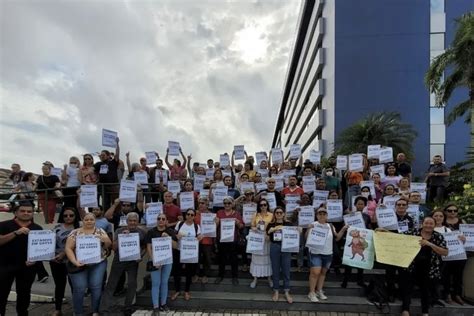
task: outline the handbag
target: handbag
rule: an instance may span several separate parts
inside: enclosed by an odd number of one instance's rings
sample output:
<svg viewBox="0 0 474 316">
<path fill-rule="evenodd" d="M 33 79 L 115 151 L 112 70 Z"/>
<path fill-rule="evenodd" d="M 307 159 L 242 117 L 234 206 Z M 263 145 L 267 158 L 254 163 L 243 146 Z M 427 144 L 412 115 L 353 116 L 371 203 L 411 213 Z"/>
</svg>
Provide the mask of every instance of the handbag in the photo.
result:
<svg viewBox="0 0 474 316">
<path fill-rule="evenodd" d="M 146 270 L 147 272 L 151 272 L 159 270 L 160 269 L 154 266 L 152 261 L 148 261 L 146 264 Z"/>
<path fill-rule="evenodd" d="M 87 269 L 87 265 L 86 265 L 79 267 L 78 267 L 69 261 L 67 261 L 66 264 L 66 269 L 68 274 L 73 274 L 81 272 Z"/>
</svg>

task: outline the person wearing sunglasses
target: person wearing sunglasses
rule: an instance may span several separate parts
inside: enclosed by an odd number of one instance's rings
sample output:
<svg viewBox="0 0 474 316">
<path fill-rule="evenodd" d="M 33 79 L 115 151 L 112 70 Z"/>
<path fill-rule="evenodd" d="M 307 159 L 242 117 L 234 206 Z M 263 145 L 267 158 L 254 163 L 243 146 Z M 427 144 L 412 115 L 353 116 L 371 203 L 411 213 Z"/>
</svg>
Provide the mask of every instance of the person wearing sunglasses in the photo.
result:
<svg viewBox="0 0 474 316">
<path fill-rule="evenodd" d="M 257 285 L 257 279 L 260 277 L 267 277 L 269 286 L 273 288 L 274 285 L 271 277 L 272 275 L 272 267 L 270 257 L 270 243 L 265 239 L 263 254 L 257 254 L 253 253 L 251 257 L 250 272 L 253 277 L 253 281 L 249 284 L 251 288 L 255 288 Z M 256 214 L 252 217 L 251 229 L 262 233 L 266 232 L 266 228 L 268 224 L 272 221 L 273 215 L 270 210 L 268 201 L 262 197 L 257 205 L 257 210 Z"/>
<path fill-rule="evenodd" d="M 156 266 L 151 267 L 151 278 L 152 282 L 151 297 L 154 310 L 154 315 L 159 315 L 160 312 L 167 312 L 170 310 L 167 304 L 169 278 L 172 270 L 172 263 Z M 172 237 L 173 257 L 175 259 L 177 252 L 177 242 L 178 240 L 174 228 L 168 226 L 167 216 L 162 213 L 157 217 L 157 226 L 148 231 L 145 240 L 146 240 L 148 256 L 150 260 L 147 265 L 147 269 L 153 261 L 152 239 L 163 237 Z"/>
<path fill-rule="evenodd" d="M 210 237 L 204 237 L 200 240 L 199 251 L 199 261 L 202 265 L 202 268 L 198 265 L 198 272 L 193 279 L 193 284 L 201 280 L 201 283 L 204 284 L 208 283 L 208 278 L 210 275 L 210 270 L 212 255 L 214 247 L 214 238 Z M 194 221 L 196 224 L 201 225 L 201 214 L 211 213 L 209 209 L 209 201 L 207 197 L 200 197 L 198 200 L 198 209 Z M 217 225 L 217 217 L 215 221 Z"/>
<path fill-rule="evenodd" d="M 97 176 L 94 170 L 94 160 L 92 155 L 90 154 L 84 154 L 83 157 L 83 163 L 79 170 L 78 174 L 78 178 L 81 184 L 85 185 L 90 184 L 96 184 L 97 182 Z"/>
<path fill-rule="evenodd" d="M 218 238 L 218 255 L 219 269 L 218 276 L 215 281 L 215 284 L 220 284 L 224 277 L 226 264 L 231 266 L 232 280 L 232 285 L 238 285 L 238 257 L 237 259 L 238 247 L 237 243 L 239 236 L 239 230 L 243 228 L 244 226 L 241 214 L 235 210 L 233 197 L 228 196 L 223 199 L 224 209 L 219 210 L 216 215 L 217 221 L 217 232 L 220 233 L 220 221 L 223 219 L 234 219 L 236 227 L 233 240 L 229 242 L 222 242 Z"/>
<path fill-rule="evenodd" d="M 196 270 L 198 264 L 194 263 L 184 263 L 184 264 L 180 262 L 180 257 L 178 257 L 173 259 L 173 272 L 175 288 L 175 293 L 171 297 L 172 301 L 176 300 L 181 294 L 181 277 L 185 275 L 185 282 L 184 299 L 187 301 L 191 299 L 190 290 L 191 283 Z M 185 220 L 177 223 L 175 227 L 176 234 L 178 241 L 185 237 L 196 237 L 199 241 L 202 239 L 200 226 L 196 223 L 194 221 L 196 213 L 194 209 L 187 209 L 185 213 Z"/>
<path fill-rule="evenodd" d="M 456 260 L 454 261 L 449 261 L 445 262 L 445 267 L 443 275 L 443 280 L 447 303 L 451 304 L 454 302 L 464 306 L 464 302 L 462 298 L 463 288 L 463 273 L 467 260 Z M 459 225 L 466 223 L 458 217 L 458 208 L 455 204 L 449 203 L 444 209 L 446 227 L 452 231 L 459 231 Z M 465 236 L 461 234 L 459 239 L 464 243 L 466 241 Z"/>
<path fill-rule="evenodd" d="M 53 229 L 56 235 L 56 246 L 55 257 L 50 262 L 51 271 L 55 285 L 54 299 L 55 305 L 55 312 L 52 314 L 57 316 L 62 314 L 62 305 L 66 286 L 68 279 L 68 275 L 66 267 L 66 262 L 67 260 L 65 252 L 65 246 L 67 238 L 72 231 L 80 227 L 80 219 L 79 214 L 75 208 L 71 207 L 65 207 L 58 216 L 58 223 Z M 69 281 L 69 282 L 71 286 L 71 281 Z"/>
</svg>

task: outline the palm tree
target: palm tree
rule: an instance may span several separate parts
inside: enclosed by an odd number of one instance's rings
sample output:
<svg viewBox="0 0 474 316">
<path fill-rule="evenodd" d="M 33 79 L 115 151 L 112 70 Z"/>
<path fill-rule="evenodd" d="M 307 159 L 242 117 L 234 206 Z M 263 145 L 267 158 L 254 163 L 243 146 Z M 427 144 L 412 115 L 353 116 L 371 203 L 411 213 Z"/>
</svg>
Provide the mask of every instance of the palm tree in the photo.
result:
<svg viewBox="0 0 474 316">
<path fill-rule="evenodd" d="M 392 147 L 395 155 L 401 152 L 405 153 L 409 159 L 413 158 L 412 143 L 416 137 L 417 133 L 410 124 L 401 123 L 401 115 L 397 112 L 380 112 L 370 114 L 365 118 L 355 123 L 341 132 L 336 141 L 336 154 L 347 155 L 354 153 L 366 153 L 368 145 L 372 145 L 379 144 L 383 146 Z"/>
<path fill-rule="evenodd" d="M 447 104 L 454 90 L 461 87 L 467 87 L 469 91 L 469 98 L 461 103 L 457 104 L 447 116 L 445 121 L 448 126 L 459 118 L 465 117 L 465 123 L 470 123 L 471 133 L 471 148 L 474 148 L 474 46 L 474 12 L 469 12 L 456 20 L 457 24 L 457 30 L 453 41 L 450 47 L 446 49 L 444 53 L 434 58 L 425 76 L 425 82 L 431 93 L 436 94 L 436 105 L 441 107 Z M 449 75 L 443 80 L 443 76 L 449 68 Z"/>
</svg>

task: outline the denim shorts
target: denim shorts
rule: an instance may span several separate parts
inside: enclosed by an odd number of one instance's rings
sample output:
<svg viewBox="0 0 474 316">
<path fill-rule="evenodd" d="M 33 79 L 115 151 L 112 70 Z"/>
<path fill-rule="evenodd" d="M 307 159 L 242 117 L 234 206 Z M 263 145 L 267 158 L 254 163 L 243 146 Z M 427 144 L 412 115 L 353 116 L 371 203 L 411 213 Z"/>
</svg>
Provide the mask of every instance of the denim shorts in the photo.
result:
<svg viewBox="0 0 474 316">
<path fill-rule="evenodd" d="M 311 268 L 316 267 L 320 267 L 325 268 L 329 270 L 332 260 L 332 255 L 314 254 L 310 254 L 310 264 Z"/>
</svg>

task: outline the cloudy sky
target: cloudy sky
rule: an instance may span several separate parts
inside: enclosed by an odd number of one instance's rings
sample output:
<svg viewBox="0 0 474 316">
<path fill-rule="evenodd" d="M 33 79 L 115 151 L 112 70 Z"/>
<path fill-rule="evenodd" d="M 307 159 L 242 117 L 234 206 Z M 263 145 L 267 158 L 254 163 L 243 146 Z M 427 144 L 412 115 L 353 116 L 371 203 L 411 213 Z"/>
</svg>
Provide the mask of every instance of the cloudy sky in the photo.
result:
<svg viewBox="0 0 474 316">
<path fill-rule="evenodd" d="M 168 140 L 178 140 L 186 154 L 192 153 L 194 161 L 204 161 L 209 157 L 217 159 L 220 153 L 232 151 L 233 145 L 244 144 L 249 153 L 269 149 L 278 112 L 283 84 L 295 35 L 300 0 L 225 1 L 221 0 L 126 1 L 112 0 L 78 1 L 17 1 L 9 0 L 0 2 L 0 167 L 9 167 L 12 162 L 19 162 L 25 170 L 39 172 L 42 161 L 49 160 L 61 167 L 70 156 L 101 150 L 101 128 L 118 130 L 123 152 L 130 151 L 134 161 L 146 151 L 156 150 L 164 156 Z"/>
</svg>

